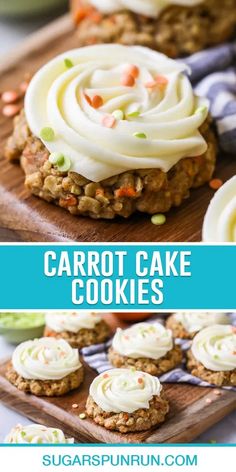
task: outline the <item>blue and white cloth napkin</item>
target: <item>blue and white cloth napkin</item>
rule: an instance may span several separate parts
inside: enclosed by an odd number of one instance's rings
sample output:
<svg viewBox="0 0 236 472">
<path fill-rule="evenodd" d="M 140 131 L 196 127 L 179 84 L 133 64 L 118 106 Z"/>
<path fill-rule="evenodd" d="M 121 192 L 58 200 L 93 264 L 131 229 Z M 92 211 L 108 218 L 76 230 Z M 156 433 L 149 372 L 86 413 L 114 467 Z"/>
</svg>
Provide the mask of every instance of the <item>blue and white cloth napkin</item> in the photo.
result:
<svg viewBox="0 0 236 472">
<path fill-rule="evenodd" d="M 92 368 L 96 370 L 99 374 L 103 372 L 112 368 L 111 364 L 110 364 L 108 359 L 107 352 L 112 343 L 112 338 L 108 342 L 83 348 L 81 352 L 86 363 Z M 164 374 L 160 378 L 161 382 L 173 383 L 187 383 L 203 387 L 209 386 L 214 387 L 214 386 L 188 373 L 185 368 L 184 363 L 182 366 Z M 176 343 L 180 345 L 184 353 L 190 346 L 191 341 L 178 339 Z M 157 321 L 163 323 L 165 319 L 165 315 L 154 315 L 147 321 L 150 322 Z M 236 313 L 231 313 L 227 316 L 229 316 L 230 323 L 236 326 Z M 236 391 L 236 388 L 232 387 L 224 387 L 225 389 L 230 390 Z"/>
<path fill-rule="evenodd" d="M 215 121 L 216 127 L 218 132 L 220 145 L 223 151 L 230 153 L 236 152 L 236 42 L 229 43 L 197 53 L 183 60 L 191 68 L 192 72 L 190 79 L 198 95 L 207 97 L 210 102 L 210 108 L 211 114 Z"/>
</svg>

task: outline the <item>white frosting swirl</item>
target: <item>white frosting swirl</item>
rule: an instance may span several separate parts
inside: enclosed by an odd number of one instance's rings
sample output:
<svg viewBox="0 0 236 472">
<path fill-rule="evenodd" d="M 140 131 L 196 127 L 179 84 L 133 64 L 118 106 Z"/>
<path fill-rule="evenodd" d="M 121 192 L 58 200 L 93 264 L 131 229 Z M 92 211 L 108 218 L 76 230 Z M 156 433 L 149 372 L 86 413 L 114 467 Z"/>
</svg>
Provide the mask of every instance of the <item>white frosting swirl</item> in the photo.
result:
<svg viewBox="0 0 236 472">
<path fill-rule="evenodd" d="M 205 368 L 214 371 L 230 371 L 236 369 L 236 329 L 229 325 L 225 326 L 219 325 L 214 325 L 204 329 L 197 334 L 194 339 L 192 345 L 192 352 L 195 358 L 204 365 Z"/>
<path fill-rule="evenodd" d="M 204 219 L 203 230 L 203 242 L 236 242 L 236 176 L 225 183 L 216 193 L 211 201 Z"/>
<path fill-rule="evenodd" d="M 101 0 L 90 0 L 90 3 L 100 11 L 105 14 L 110 13 L 114 13 L 125 9 L 148 17 L 158 17 L 161 12 L 166 8 L 172 5 L 176 5 L 188 7 L 193 7 L 203 2 L 205 0 Z"/>
<path fill-rule="evenodd" d="M 154 396 L 160 396 L 162 387 L 158 378 L 146 373 L 133 370 L 134 369 L 113 369 L 101 374 L 95 378 L 90 387 L 90 394 L 94 401 L 106 412 L 120 413 L 121 412 L 132 413 L 140 408 L 144 409 L 148 409 L 150 405 L 149 404 L 153 397 Z"/>
<path fill-rule="evenodd" d="M 101 316 L 95 313 L 89 313 L 76 311 L 74 312 L 50 312 L 46 313 L 46 323 L 47 327 L 53 330 L 54 332 L 59 333 L 66 331 L 73 333 L 78 333 L 82 329 L 93 329 L 101 320 Z"/>
<path fill-rule="evenodd" d="M 175 320 L 181 323 L 186 330 L 186 331 L 190 333 L 194 333 L 199 331 L 204 328 L 216 324 L 228 324 L 229 320 L 228 316 L 224 313 L 219 313 L 205 312 L 201 313 L 189 312 L 180 312 L 174 314 Z"/>
<path fill-rule="evenodd" d="M 64 433 L 59 429 L 55 428 L 51 428 L 36 424 L 32 424 L 27 426 L 23 426 L 19 424 L 20 425 L 15 426 L 6 437 L 4 443 L 23 444 L 70 444 L 74 443 L 74 439 L 70 438 L 66 439 Z"/>
<path fill-rule="evenodd" d="M 112 346 L 116 352 L 124 356 L 136 359 L 141 358 L 159 359 L 165 356 L 173 347 L 172 332 L 159 323 L 138 323 L 125 330 L 118 328 L 112 342 Z"/>
<path fill-rule="evenodd" d="M 15 350 L 12 357 L 12 363 L 15 370 L 19 375 L 26 379 L 47 380 L 59 380 L 81 368 L 78 350 L 71 348 L 68 342 L 62 339 L 48 338 L 43 338 L 27 341 L 19 345 Z"/>
<path fill-rule="evenodd" d="M 199 132 L 200 127 L 207 117 L 208 111 L 208 101 L 195 96 L 189 80 L 184 72 L 188 70 L 187 66 L 176 62 L 159 53 L 143 47 L 131 47 L 114 44 L 92 46 L 73 50 L 56 57 L 35 74 L 27 91 L 25 101 L 25 110 L 28 124 L 33 134 L 40 137 L 41 130 L 48 126 L 54 130 L 54 137 L 51 142 L 41 138 L 50 153 L 60 153 L 70 159 L 72 170 L 95 182 L 99 181 L 132 169 L 159 168 L 166 172 L 183 158 L 201 155 L 207 150 L 207 144 Z M 131 65 L 138 67 L 138 76 L 132 86 L 124 85 L 123 79 Z M 102 105 L 96 109 L 90 102 L 98 95 L 102 99 Z M 112 112 L 122 111 L 124 119 L 114 119 Z M 68 70 L 64 62 L 67 58 L 72 66 Z M 146 140 L 137 137 L 137 133 L 146 136 Z M 113 121 L 112 127 L 107 123 L 107 119 Z M 159 79 L 163 84 L 156 85 Z"/>
</svg>

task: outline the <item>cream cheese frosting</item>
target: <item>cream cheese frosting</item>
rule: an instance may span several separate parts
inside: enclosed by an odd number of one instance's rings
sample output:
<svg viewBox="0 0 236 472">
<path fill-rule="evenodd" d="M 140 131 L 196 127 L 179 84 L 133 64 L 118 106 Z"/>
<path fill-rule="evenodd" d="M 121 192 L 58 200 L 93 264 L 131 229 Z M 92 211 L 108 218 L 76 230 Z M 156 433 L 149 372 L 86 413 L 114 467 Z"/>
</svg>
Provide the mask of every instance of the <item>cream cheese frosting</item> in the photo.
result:
<svg viewBox="0 0 236 472">
<path fill-rule="evenodd" d="M 100 11 L 106 14 L 113 13 L 124 10 L 128 10 L 133 12 L 139 14 L 154 18 L 158 17 L 163 10 L 172 5 L 177 5 L 185 7 L 193 7 L 202 3 L 205 0 L 101 0 L 90 0 L 90 3 Z"/>
<path fill-rule="evenodd" d="M 186 331 L 190 333 L 194 333 L 199 331 L 204 328 L 216 324 L 228 324 L 229 320 L 228 316 L 224 313 L 200 312 L 202 313 L 190 312 L 181 312 L 173 314 L 176 321 L 181 323 L 186 330 Z"/>
<path fill-rule="evenodd" d="M 16 347 L 12 357 L 12 363 L 15 370 L 19 375 L 26 379 L 33 380 L 59 380 L 76 371 L 82 366 L 79 359 L 79 354 L 77 349 L 73 349 L 65 340 L 61 339 L 47 338 L 47 337 L 25 342 Z"/>
<path fill-rule="evenodd" d="M 195 96 L 187 75 L 188 67 L 148 48 L 136 46 L 131 47 L 115 44 L 93 46 L 72 50 L 55 58 L 38 71 L 31 81 L 26 94 L 25 103 L 25 111 L 28 124 L 33 134 L 41 139 L 50 153 L 64 156 L 70 163 L 70 169 L 95 182 L 102 180 L 132 169 L 160 168 L 166 173 L 182 158 L 201 155 L 207 151 L 207 145 L 199 130 L 208 115 L 208 101 Z M 44 129 L 50 129 L 50 139 L 45 139 Z M 130 71 L 135 68 L 135 78 Z"/>
<path fill-rule="evenodd" d="M 224 326 L 220 325 L 214 325 L 204 329 L 197 334 L 194 339 L 192 345 L 192 353 L 197 360 L 202 363 L 204 367 L 212 371 L 230 371 L 236 369 L 236 329 L 232 326 L 228 325 Z"/>
<path fill-rule="evenodd" d="M 112 342 L 112 346 L 116 352 L 124 356 L 136 359 L 141 358 L 159 359 L 165 356 L 169 351 L 173 349 L 173 345 L 172 332 L 159 323 L 138 323 L 125 330 L 118 328 Z"/>
<path fill-rule="evenodd" d="M 204 242 L 236 242 L 236 176 L 234 176 L 221 187 L 216 193 L 211 201 L 204 219 L 203 229 L 203 233 L 202 237 Z"/>
<path fill-rule="evenodd" d="M 46 323 L 47 327 L 53 330 L 54 332 L 59 333 L 66 331 L 73 333 L 77 333 L 83 329 L 94 329 L 96 325 L 100 322 L 102 318 L 98 314 L 90 312 L 74 311 L 76 312 L 50 312 L 46 313 Z"/>
<path fill-rule="evenodd" d="M 141 408 L 144 409 L 148 409 L 150 402 L 154 396 L 160 396 L 162 389 L 162 387 L 158 378 L 146 373 L 137 371 L 133 369 L 113 369 L 101 374 L 95 378 L 90 387 L 90 395 L 96 403 L 103 411 L 108 412 L 120 413 L 121 412 L 132 413 Z"/>
<path fill-rule="evenodd" d="M 33 424 L 25 426 L 19 425 L 15 426 L 6 437 L 4 443 L 23 444 L 70 444 L 74 443 L 74 439 L 70 438 L 66 439 L 64 433 L 59 429 L 46 427 L 42 425 L 37 424 Z"/>
</svg>

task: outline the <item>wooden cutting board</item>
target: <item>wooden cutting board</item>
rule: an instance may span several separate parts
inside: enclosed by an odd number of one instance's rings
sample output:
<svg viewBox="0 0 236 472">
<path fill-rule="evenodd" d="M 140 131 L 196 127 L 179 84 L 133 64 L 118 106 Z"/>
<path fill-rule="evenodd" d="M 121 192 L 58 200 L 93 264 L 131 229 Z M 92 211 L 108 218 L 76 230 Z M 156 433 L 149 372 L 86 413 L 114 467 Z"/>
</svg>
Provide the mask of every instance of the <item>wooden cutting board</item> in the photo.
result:
<svg viewBox="0 0 236 472">
<path fill-rule="evenodd" d="M 97 425 L 90 419 L 80 420 L 79 415 L 84 411 L 90 385 L 97 373 L 85 363 L 85 381 L 79 389 L 62 397 L 49 399 L 45 397 L 38 398 L 32 395 L 21 392 L 9 383 L 5 377 L 6 366 L 9 360 L 1 360 L 0 365 L 0 400 L 10 408 L 36 422 L 55 427 L 59 427 L 68 435 L 75 438 L 77 442 L 128 443 L 186 443 L 191 441 L 231 412 L 236 408 L 236 393 L 223 390 L 220 396 L 216 395 L 213 389 L 200 387 L 184 384 L 164 384 L 166 395 L 170 403 L 170 412 L 165 423 L 158 428 L 143 433 L 122 434 L 108 431 L 104 428 Z M 126 323 L 118 321 L 115 315 L 103 315 L 113 330 L 118 326 L 127 327 Z M 74 403 L 79 405 L 78 409 L 71 408 Z M 213 403 L 208 403 L 205 399 L 211 399 Z"/>
<path fill-rule="evenodd" d="M 192 191 L 191 196 L 179 209 L 174 209 L 168 214 L 167 223 L 162 227 L 153 226 L 149 216 L 139 214 L 132 217 L 128 220 L 118 219 L 114 221 L 96 221 L 83 217 L 74 217 L 65 211 L 28 194 L 25 190 L 23 184 L 23 173 L 18 165 L 10 164 L 3 159 L 3 150 L 4 144 L 12 129 L 12 120 L 4 118 L 0 113 L 0 159 L 1 163 L 0 184 L 0 241 L 57 241 L 112 242 L 120 241 L 129 242 L 154 242 L 163 241 L 167 242 L 200 241 L 203 218 L 210 200 L 214 193 L 208 186 Z M 26 73 L 33 73 L 53 56 L 77 46 L 76 30 L 71 21 L 70 16 L 66 15 L 30 37 L 21 45 L 10 56 L 0 67 L 0 92 L 13 87 L 17 87 Z M 235 157 L 220 156 L 216 172 L 216 176 L 226 180 L 236 173 L 236 166 Z"/>
</svg>

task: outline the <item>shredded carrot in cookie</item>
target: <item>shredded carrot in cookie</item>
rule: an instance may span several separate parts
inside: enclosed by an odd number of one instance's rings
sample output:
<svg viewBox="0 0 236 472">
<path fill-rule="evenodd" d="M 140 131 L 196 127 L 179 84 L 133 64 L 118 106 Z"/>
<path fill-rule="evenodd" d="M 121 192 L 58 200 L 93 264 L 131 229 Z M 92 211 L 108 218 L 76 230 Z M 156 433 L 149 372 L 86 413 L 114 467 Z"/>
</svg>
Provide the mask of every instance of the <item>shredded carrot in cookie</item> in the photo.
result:
<svg viewBox="0 0 236 472">
<path fill-rule="evenodd" d="M 115 196 L 119 198 L 120 197 L 134 197 L 136 196 L 136 192 L 134 188 L 129 186 L 130 187 L 121 187 L 120 189 L 116 190 L 115 191 Z"/>
</svg>

